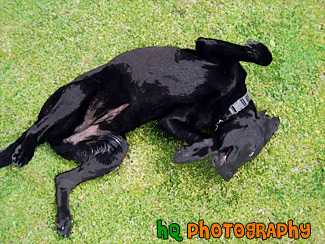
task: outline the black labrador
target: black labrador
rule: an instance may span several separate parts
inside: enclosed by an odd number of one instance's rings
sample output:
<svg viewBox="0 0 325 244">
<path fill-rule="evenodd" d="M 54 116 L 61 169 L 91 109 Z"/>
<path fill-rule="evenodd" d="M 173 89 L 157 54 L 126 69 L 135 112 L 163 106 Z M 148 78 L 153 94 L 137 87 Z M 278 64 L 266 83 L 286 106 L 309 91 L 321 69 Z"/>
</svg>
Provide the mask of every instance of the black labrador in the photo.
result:
<svg viewBox="0 0 325 244">
<path fill-rule="evenodd" d="M 268 49 L 261 43 L 250 41 L 243 46 L 212 39 L 198 38 L 195 50 L 166 47 L 151 47 L 136 49 L 120 55 L 107 64 L 81 75 L 70 83 L 58 89 L 45 103 L 39 114 L 38 119 L 18 140 L 0 153 L 0 168 L 9 165 L 21 167 L 27 164 L 33 156 L 35 148 L 47 140 L 54 150 L 65 158 L 79 162 L 80 166 L 75 169 L 58 175 L 55 180 L 56 188 L 56 201 L 58 206 L 57 227 L 60 235 L 66 237 L 70 234 L 71 222 L 68 199 L 70 191 L 81 182 L 107 174 L 121 164 L 128 150 L 125 134 L 146 122 L 152 120 L 159 120 L 157 126 L 190 145 L 180 148 L 174 155 L 174 163 L 183 163 L 195 161 L 213 154 L 213 165 L 224 180 L 229 180 L 240 166 L 256 157 L 264 145 L 269 141 L 279 124 L 279 119 L 266 116 L 264 111 L 258 112 L 245 86 L 246 73 L 238 61 L 252 62 L 264 66 L 271 64 L 272 56 Z M 212 128 L 214 133 L 205 133 L 200 130 L 201 127 Z"/>
</svg>

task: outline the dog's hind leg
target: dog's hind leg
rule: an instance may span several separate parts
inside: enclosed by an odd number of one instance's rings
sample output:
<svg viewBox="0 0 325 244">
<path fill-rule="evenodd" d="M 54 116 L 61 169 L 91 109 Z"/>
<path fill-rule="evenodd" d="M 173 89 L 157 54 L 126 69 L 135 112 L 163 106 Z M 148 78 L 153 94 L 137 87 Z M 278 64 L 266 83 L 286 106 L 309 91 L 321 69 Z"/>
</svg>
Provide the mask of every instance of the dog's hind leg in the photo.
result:
<svg viewBox="0 0 325 244">
<path fill-rule="evenodd" d="M 12 164 L 12 156 L 16 149 L 24 140 L 26 133 L 26 132 L 21 136 L 12 144 L 5 149 L 6 150 L 0 151 L 0 168 L 4 167 L 8 165 Z"/>
<path fill-rule="evenodd" d="M 99 85 L 96 81 L 84 79 L 86 80 L 78 80 L 58 89 L 47 101 L 44 105 L 39 115 L 38 119 L 19 139 L 4 150 L 0 152 L 0 168 L 11 164 L 18 167 L 21 167 L 27 164 L 33 156 L 35 148 L 46 139 L 46 133 L 51 132 L 51 136 L 56 136 L 60 134 L 64 134 L 74 122 L 83 106 L 86 106 L 90 99 L 95 95 Z"/>
<path fill-rule="evenodd" d="M 82 164 L 75 169 L 58 175 L 55 180 L 56 188 L 56 200 L 58 209 L 57 222 L 57 226 L 58 232 L 61 236 L 66 237 L 70 234 L 71 224 L 71 216 L 69 208 L 69 200 L 68 200 L 70 191 L 81 182 L 101 176 L 110 172 L 122 163 L 123 159 L 127 153 L 128 147 L 126 140 L 122 136 L 106 132 L 109 133 L 98 136 L 90 136 L 79 142 L 74 141 L 83 135 L 72 136 L 63 141 L 61 144 L 52 145 L 53 149 L 62 156 L 79 162 Z"/>
<path fill-rule="evenodd" d="M 243 46 L 219 40 L 202 38 L 199 38 L 196 42 L 196 50 L 198 55 L 208 59 L 212 62 L 216 59 L 220 59 L 232 61 L 241 61 L 252 62 L 261 65 L 265 66 L 269 65 L 272 61 L 272 56 L 270 52 L 266 46 L 261 43 L 254 41 L 250 41 L 246 42 L 245 46 Z"/>
</svg>

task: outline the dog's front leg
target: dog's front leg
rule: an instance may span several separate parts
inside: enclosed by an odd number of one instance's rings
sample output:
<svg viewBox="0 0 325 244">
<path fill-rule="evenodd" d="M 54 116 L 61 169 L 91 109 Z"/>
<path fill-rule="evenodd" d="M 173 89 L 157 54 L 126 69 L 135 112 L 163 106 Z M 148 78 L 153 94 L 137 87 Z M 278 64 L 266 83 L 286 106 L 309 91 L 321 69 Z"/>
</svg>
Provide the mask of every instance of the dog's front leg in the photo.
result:
<svg viewBox="0 0 325 244">
<path fill-rule="evenodd" d="M 206 58 L 213 63 L 216 59 L 220 59 L 231 61 L 241 61 L 252 62 L 261 65 L 265 66 L 269 65 L 272 61 L 272 55 L 266 46 L 261 43 L 254 41 L 250 41 L 246 42 L 245 46 L 243 46 L 223 41 L 219 40 L 204 38 L 197 38 L 196 45 L 196 50 L 199 56 Z"/>
<path fill-rule="evenodd" d="M 174 155 L 173 163 L 186 163 L 196 161 L 204 158 L 212 154 L 219 148 L 221 144 L 218 139 L 211 136 L 198 130 L 195 126 L 196 117 L 198 113 L 195 108 L 196 107 L 183 106 L 164 118 L 158 122 L 157 127 L 164 130 L 170 134 L 186 142 L 191 145 L 186 146 L 182 146 Z"/>
<path fill-rule="evenodd" d="M 162 119 L 157 123 L 157 127 L 167 132 L 173 136 L 189 144 L 197 142 L 202 141 L 207 138 L 211 137 L 211 136 L 198 130 L 195 126 L 196 117 L 197 113 L 195 107 L 187 106 L 182 106 L 169 115 L 168 115 Z"/>
</svg>

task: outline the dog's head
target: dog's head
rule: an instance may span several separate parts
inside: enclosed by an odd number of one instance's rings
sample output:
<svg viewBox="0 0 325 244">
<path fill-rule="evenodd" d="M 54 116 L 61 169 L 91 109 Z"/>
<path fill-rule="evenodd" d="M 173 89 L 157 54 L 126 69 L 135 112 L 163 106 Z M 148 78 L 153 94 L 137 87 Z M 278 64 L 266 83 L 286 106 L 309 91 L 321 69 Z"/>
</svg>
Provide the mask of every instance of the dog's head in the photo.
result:
<svg viewBox="0 0 325 244">
<path fill-rule="evenodd" d="M 214 167 L 224 180 L 230 180 L 239 167 L 245 163 L 254 159 L 259 153 L 264 146 L 271 138 L 279 126 L 279 118 L 267 116 L 265 116 L 266 111 L 257 112 L 252 110 L 248 110 L 241 114 L 236 116 L 236 118 L 223 125 L 218 132 L 218 134 L 222 142 L 222 144 L 213 158 Z"/>
</svg>

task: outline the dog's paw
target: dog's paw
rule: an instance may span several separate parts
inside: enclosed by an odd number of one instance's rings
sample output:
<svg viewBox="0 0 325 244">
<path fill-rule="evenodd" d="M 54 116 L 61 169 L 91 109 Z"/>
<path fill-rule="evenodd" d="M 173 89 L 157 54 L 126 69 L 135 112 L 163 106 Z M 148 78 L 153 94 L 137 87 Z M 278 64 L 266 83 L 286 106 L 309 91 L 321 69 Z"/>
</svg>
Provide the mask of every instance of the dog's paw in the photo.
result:
<svg viewBox="0 0 325 244">
<path fill-rule="evenodd" d="M 4 167 L 11 164 L 12 162 L 12 151 L 10 147 L 8 147 L 8 148 L 2 151 L 0 151 L 0 168 Z"/>
<path fill-rule="evenodd" d="M 0 168 L 3 167 L 8 166 L 6 165 L 11 165 L 13 161 L 12 162 L 12 157 L 17 147 L 24 141 L 26 132 L 20 137 L 15 141 L 15 142 L 10 145 L 5 149 L 2 151 L 0 151 Z"/>
<path fill-rule="evenodd" d="M 18 167 L 22 167 L 24 166 L 30 161 L 34 154 L 34 149 L 31 149 L 25 146 L 23 145 L 25 144 L 21 144 L 17 146 L 13 154 L 12 155 L 12 165 Z"/>
<path fill-rule="evenodd" d="M 195 161 L 200 160 L 214 153 L 215 141 L 212 137 L 207 139 L 202 140 L 204 141 L 194 143 L 188 146 L 183 146 L 178 150 L 175 152 L 173 162 L 176 163 L 187 163 Z"/>
<path fill-rule="evenodd" d="M 70 235 L 71 225 L 71 215 L 68 213 L 65 214 L 65 213 L 60 212 L 57 217 L 57 230 L 59 235 L 65 238 L 66 238 Z"/>
<path fill-rule="evenodd" d="M 269 65 L 272 61 L 272 55 L 266 46 L 259 42 L 255 41 L 247 41 L 245 45 L 247 54 L 250 58 L 254 60 L 254 62 L 260 65 L 265 66 Z"/>
</svg>

